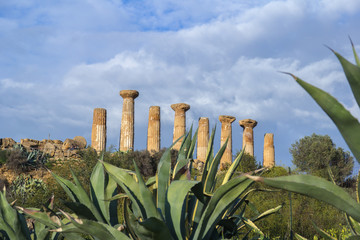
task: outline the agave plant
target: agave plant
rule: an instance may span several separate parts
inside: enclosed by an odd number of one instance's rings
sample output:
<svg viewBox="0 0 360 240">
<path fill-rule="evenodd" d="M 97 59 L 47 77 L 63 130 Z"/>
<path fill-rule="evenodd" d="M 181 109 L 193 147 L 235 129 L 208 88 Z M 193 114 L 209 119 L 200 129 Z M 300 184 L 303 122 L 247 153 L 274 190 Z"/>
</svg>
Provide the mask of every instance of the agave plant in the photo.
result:
<svg viewBox="0 0 360 240">
<path fill-rule="evenodd" d="M 0 192 L 0 239 L 7 240 L 17 239 L 18 240 L 60 240 L 65 239 L 71 240 L 84 239 L 80 235 L 72 233 L 55 233 L 51 231 L 62 227 L 67 225 L 65 221 L 61 220 L 60 216 L 53 212 L 53 197 L 46 202 L 42 210 L 36 209 L 24 209 L 20 207 L 15 208 L 14 203 L 9 204 L 6 199 L 6 192 L 4 188 L 4 192 Z M 33 221 L 27 221 L 23 213 L 30 215 L 36 215 L 36 219 L 40 219 Z"/>
<path fill-rule="evenodd" d="M 217 154 L 213 157 L 213 145 L 215 130 L 214 128 L 209 143 L 207 158 L 203 170 L 201 181 L 191 180 L 192 159 L 197 137 L 197 130 L 192 138 L 192 128 L 185 136 L 180 149 L 175 167 L 171 169 L 171 147 L 165 151 L 159 162 L 156 175 L 145 182 L 142 177 L 135 163 L 135 172 L 116 167 L 108 163 L 101 161 L 96 165 L 90 179 L 90 197 L 73 173 L 74 183 L 53 174 L 55 178 L 73 201 L 68 206 L 76 213 L 76 217 L 63 213 L 72 223 L 57 229 L 58 232 L 67 233 L 85 233 L 90 235 L 95 239 L 196 239 L 219 239 L 235 237 L 239 235 L 239 231 L 244 230 L 243 238 L 247 238 L 252 231 L 255 236 L 264 238 L 264 234 L 253 223 L 278 211 L 281 206 L 269 210 L 250 219 L 244 215 L 248 202 L 246 198 L 254 189 L 249 189 L 254 181 L 244 176 L 234 177 L 235 170 L 241 159 L 243 152 L 238 156 L 227 171 L 220 187 L 215 189 L 218 168 L 227 143 L 223 145 Z M 117 214 L 117 207 L 119 197 L 124 199 L 123 213 L 124 217 L 124 224 L 120 223 Z M 118 186 L 125 192 L 115 195 Z M 30 215 L 36 219 L 35 214 Z"/>
<path fill-rule="evenodd" d="M 353 235 L 347 239 L 360 239 L 360 226 L 359 177 L 357 183 L 357 201 L 352 198 L 345 190 L 337 186 L 332 183 L 321 178 L 309 175 L 294 175 L 285 177 L 271 178 L 264 178 L 253 176 L 247 176 L 256 181 L 262 182 L 269 186 L 286 190 L 306 195 L 325 202 L 344 212 L 348 221 L 350 227 Z M 360 123 L 341 103 L 328 93 L 310 84 L 291 74 L 290 74 L 296 81 L 299 85 L 303 87 L 333 121 L 339 130 L 351 151 L 360 164 Z M 360 61 L 352 41 L 351 42 L 356 64 L 352 64 L 338 53 L 331 49 L 342 65 L 345 75 L 349 83 L 358 106 L 360 106 Z M 328 234 L 314 225 L 319 234 L 326 239 L 335 239 Z M 295 235 L 297 239 L 305 239 L 298 235 Z"/>
</svg>

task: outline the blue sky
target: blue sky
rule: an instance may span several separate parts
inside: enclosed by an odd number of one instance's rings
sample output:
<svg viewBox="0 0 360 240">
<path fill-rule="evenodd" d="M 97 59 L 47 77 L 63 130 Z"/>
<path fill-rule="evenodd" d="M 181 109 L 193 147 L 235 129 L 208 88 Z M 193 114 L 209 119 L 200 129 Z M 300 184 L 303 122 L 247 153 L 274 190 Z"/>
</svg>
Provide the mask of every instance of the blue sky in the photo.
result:
<svg viewBox="0 0 360 240">
<path fill-rule="evenodd" d="M 360 2 L 356 0 L 322 0 L 246 1 L 224 0 L 179 1 L 171 0 L 130 1 L 112 0 L 42 1 L 22 0 L 0 1 L 0 137 L 11 137 L 18 142 L 22 138 L 44 139 L 48 138 L 64 140 L 78 135 L 83 136 L 90 142 L 93 109 L 97 107 L 107 108 L 108 114 L 108 144 L 118 147 L 122 106 L 122 100 L 118 91 L 125 89 L 135 89 L 141 92 L 135 103 L 135 149 L 146 149 L 148 110 L 151 105 L 161 106 L 161 121 L 162 148 L 171 145 L 174 113 L 169 105 L 184 101 L 192 106 L 187 113 L 187 124 L 197 126 L 198 117 L 209 117 L 211 126 L 217 125 L 217 139 L 215 144 L 219 145 L 220 129 L 219 115 L 232 115 L 237 119 L 233 124 L 233 151 L 241 149 L 242 130 L 237 121 L 249 118 L 259 121 L 255 131 L 255 154 L 258 161 L 262 161 L 263 137 L 265 133 L 274 133 L 277 165 L 292 165 L 288 148 L 297 140 L 313 133 L 329 135 L 337 146 L 348 149 L 334 125 L 315 103 L 293 79 L 278 71 L 290 72 L 334 95 L 356 116 L 360 114 L 339 64 L 333 54 L 323 44 L 327 45 L 353 61 L 349 35 L 360 52 L 360 34 L 358 30 L 360 19 Z"/>
</svg>

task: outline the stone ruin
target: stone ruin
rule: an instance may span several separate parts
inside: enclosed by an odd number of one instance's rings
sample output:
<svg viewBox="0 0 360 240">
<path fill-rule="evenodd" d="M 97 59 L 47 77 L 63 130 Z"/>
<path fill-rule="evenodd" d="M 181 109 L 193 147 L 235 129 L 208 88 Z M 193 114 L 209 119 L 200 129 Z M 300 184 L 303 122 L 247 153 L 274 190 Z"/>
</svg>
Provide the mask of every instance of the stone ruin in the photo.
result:
<svg viewBox="0 0 360 240">
<path fill-rule="evenodd" d="M 63 142 L 59 140 L 44 140 L 40 141 L 31 139 L 21 139 L 21 144 L 29 151 L 36 149 L 47 153 L 51 158 L 60 159 L 71 157 L 76 157 L 78 150 L 86 148 L 87 143 L 84 137 L 78 136 L 73 139 L 67 139 Z M 139 96 L 139 92 L 135 90 L 121 90 L 120 95 L 123 99 L 123 103 L 119 147 L 120 151 L 130 151 L 134 149 L 134 111 L 135 99 Z M 105 108 L 95 108 L 93 114 L 93 119 L 91 139 L 91 146 L 99 153 L 106 150 L 106 123 L 107 113 Z M 147 140 L 147 150 L 150 152 L 156 152 L 160 150 L 160 106 L 150 106 L 149 113 Z M 231 164 L 232 160 L 232 124 L 236 118 L 232 116 L 220 115 L 219 120 L 221 123 L 221 137 L 220 142 L 222 146 L 228 138 L 227 146 L 221 161 L 220 168 L 223 169 L 227 164 Z M 205 117 L 199 117 L 199 124 L 197 150 L 197 159 L 195 159 L 195 164 L 200 167 L 205 161 L 209 139 L 209 119 Z M 173 135 L 173 143 L 186 133 L 186 111 L 190 110 L 190 105 L 183 103 L 171 104 L 171 108 L 175 111 Z M 256 120 L 248 119 L 238 121 L 243 130 L 243 140 L 242 147 L 248 155 L 254 156 L 254 147 L 253 130 L 257 124 Z M 275 166 L 274 134 L 267 132 L 264 136 L 263 167 L 271 167 Z M 0 141 L 0 149 L 4 149 L 11 148 L 16 142 L 10 138 L 2 138 Z M 179 150 L 183 139 L 180 139 L 172 148 Z"/>
<path fill-rule="evenodd" d="M 134 112 L 135 98 L 139 97 L 139 92 L 135 90 L 121 90 L 120 95 L 123 99 L 123 105 L 119 147 L 120 151 L 128 151 L 134 149 Z M 149 111 L 147 139 L 147 149 L 149 152 L 160 151 L 160 106 L 150 106 Z M 175 111 L 173 134 L 173 142 L 178 141 L 173 147 L 173 149 L 179 150 L 182 142 L 179 138 L 185 134 L 186 130 L 186 111 L 190 110 L 190 105 L 183 103 L 171 104 L 171 108 Z M 220 168 L 223 169 L 227 164 L 231 164 L 232 160 L 232 123 L 236 118 L 232 116 L 220 115 L 219 120 L 221 123 L 221 146 L 228 139 L 227 147 L 221 160 Z M 101 120 L 99 120 L 99 115 L 95 114 L 98 109 L 94 109 L 92 141 L 91 146 L 99 152 L 105 150 L 106 136 L 106 109 L 100 110 L 103 112 Z M 209 139 L 209 119 L 205 117 L 200 117 L 199 120 L 197 149 L 197 158 L 194 163 L 202 166 L 205 161 Z M 254 156 L 254 148 L 253 129 L 257 126 L 257 121 L 250 119 L 246 119 L 238 121 L 243 130 L 243 142 L 242 146 L 247 154 Z M 270 133 L 266 133 L 264 139 L 263 167 L 272 168 L 275 164 L 274 134 Z M 94 127 L 95 123 L 101 121 L 102 126 L 101 134 L 99 134 L 98 127 Z M 103 143 L 100 148 L 99 142 Z M 97 139 L 95 142 L 93 139 Z"/>
<path fill-rule="evenodd" d="M 28 151 L 38 150 L 48 154 L 50 158 L 55 159 L 62 159 L 71 157 L 74 158 L 80 157 L 77 154 L 79 150 L 86 148 L 87 142 L 85 138 L 81 136 L 77 136 L 72 139 L 66 139 L 64 142 L 60 140 L 55 140 L 45 139 L 40 141 L 32 139 L 22 139 L 17 143 L 11 138 L 4 138 L 0 139 L 0 149 L 5 150 L 3 149 L 8 149 L 12 148 L 16 144 L 20 144 Z"/>
</svg>

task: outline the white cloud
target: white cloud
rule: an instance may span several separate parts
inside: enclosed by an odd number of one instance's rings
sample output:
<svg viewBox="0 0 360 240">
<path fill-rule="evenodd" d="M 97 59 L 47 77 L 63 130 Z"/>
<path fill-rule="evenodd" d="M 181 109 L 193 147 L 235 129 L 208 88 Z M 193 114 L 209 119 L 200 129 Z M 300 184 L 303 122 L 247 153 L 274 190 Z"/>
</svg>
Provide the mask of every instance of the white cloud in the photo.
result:
<svg viewBox="0 0 360 240">
<path fill-rule="evenodd" d="M 17 82 L 12 79 L 1 79 L 0 82 L 0 86 L 1 84 L 0 92 L 2 89 L 2 91 L 10 89 L 20 89 L 25 90 L 30 89 L 34 87 L 34 85 L 33 83 L 29 83 Z"/>
</svg>

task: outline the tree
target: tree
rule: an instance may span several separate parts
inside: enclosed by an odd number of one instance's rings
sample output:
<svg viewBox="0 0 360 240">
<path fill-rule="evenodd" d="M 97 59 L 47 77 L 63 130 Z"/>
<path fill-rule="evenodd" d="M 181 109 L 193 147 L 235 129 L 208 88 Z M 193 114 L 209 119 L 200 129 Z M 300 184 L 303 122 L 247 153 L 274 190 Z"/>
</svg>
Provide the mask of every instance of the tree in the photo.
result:
<svg viewBox="0 0 360 240">
<path fill-rule="evenodd" d="M 238 167 L 237 166 L 237 171 L 239 172 L 246 173 L 252 171 L 253 171 L 261 167 L 261 165 L 256 161 L 255 157 L 250 155 L 246 153 L 244 153 Z M 239 155 L 241 151 L 236 151 L 238 152 L 234 155 L 234 159 L 235 158 Z"/>
<path fill-rule="evenodd" d="M 295 143 L 292 146 L 289 150 L 293 158 L 292 162 L 299 170 L 307 173 L 329 179 L 328 166 L 330 166 L 337 184 L 343 184 L 352 173 L 354 162 L 353 158 L 349 152 L 345 152 L 342 148 L 336 146 L 328 135 L 318 135 L 314 133 L 310 136 L 306 136 Z"/>
</svg>

